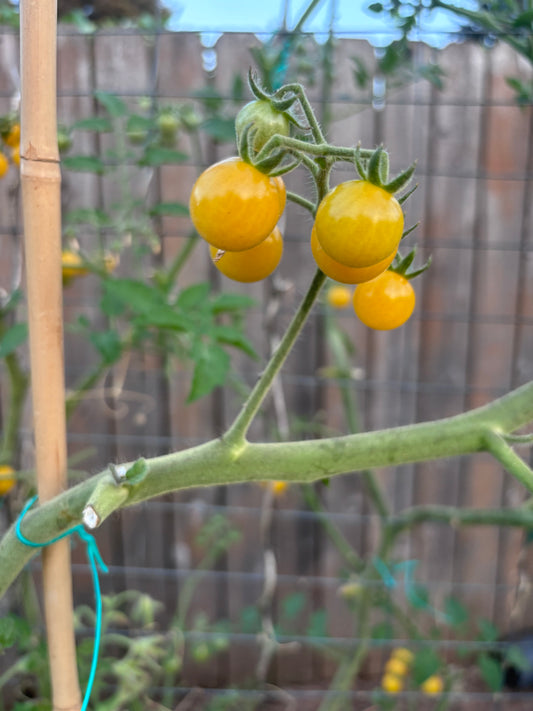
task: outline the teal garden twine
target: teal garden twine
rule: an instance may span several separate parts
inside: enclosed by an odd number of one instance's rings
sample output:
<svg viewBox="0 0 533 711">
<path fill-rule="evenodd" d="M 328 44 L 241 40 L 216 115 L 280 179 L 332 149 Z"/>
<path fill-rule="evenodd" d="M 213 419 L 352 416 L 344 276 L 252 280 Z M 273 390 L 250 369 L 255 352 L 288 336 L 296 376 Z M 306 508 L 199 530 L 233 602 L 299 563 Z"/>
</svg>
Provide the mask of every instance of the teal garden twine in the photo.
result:
<svg viewBox="0 0 533 711">
<path fill-rule="evenodd" d="M 95 599 L 96 613 L 94 647 L 90 671 L 81 711 L 86 711 L 89 701 L 97 669 L 102 627 L 102 599 L 98 571 L 98 567 L 104 573 L 108 573 L 108 569 L 101 557 L 94 537 L 87 532 L 81 524 L 77 525 L 48 541 L 41 543 L 34 542 L 26 538 L 21 531 L 21 524 L 24 516 L 37 500 L 36 495 L 26 503 L 17 520 L 15 529 L 17 537 L 22 544 L 34 548 L 41 548 L 52 544 L 76 532 L 86 545 L 86 552 L 91 571 Z"/>
</svg>

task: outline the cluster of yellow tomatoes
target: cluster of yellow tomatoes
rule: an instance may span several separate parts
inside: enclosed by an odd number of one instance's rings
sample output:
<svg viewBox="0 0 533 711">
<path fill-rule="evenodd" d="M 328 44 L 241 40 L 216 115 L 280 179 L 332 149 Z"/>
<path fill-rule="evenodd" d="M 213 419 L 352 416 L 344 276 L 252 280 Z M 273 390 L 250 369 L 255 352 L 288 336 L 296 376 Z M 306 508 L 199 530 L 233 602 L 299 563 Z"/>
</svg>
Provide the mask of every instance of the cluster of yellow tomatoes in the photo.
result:
<svg viewBox="0 0 533 711">
<path fill-rule="evenodd" d="M 403 234 L 404 218 L 401 206 L 393 195 L 381 187 L 363 179 L 343 182 L 329 192 L 319 204 L 311 234 L 311 250 L 316 264 L 331 279 L 346 284 L 358 285 L 353 294 L 353 306 L 356 314 L 369 327 L 379 330 L 393 329 L 405 323 L 415 308 L 415 293 L 408 279 L 404 275 L 388 269 L 393 261 Z M 193 187 L 190 199 L 190 216 L 197 231 L 209 244 L 212 261 L 218 270 L 231 279 L 241 282 L 253 282 L 261 280 L 272 274 L 280 262 L 283 250 L 283 240 L 277 224 L 285 208 L 287 190 L 281 177 L 270 177 L 237 156 L 210 165 L 199 177 Z"/>
<path fill-rule="evenodd" d="M 413 653 L 408 649 L 403 647 L 394 649 L 385 666 L 385 670 L 381 681 L 381 685 L 383 690 L 390 694 L 395 694 L 400 692 L 404 689 L 406 679 L 410 673 L 414 657 Z M 420 690 L 427 695 L 440 695 L 445 687 L 441 676 L 434 674 L 425 679 L 420 686 Z"/>
<path fill-rule="evenodd" d="M 10 161 L 18 167 L 20 164 L 20 125 L 17 121 L 6 125 L 6 129 L 1 132 L 2 140 L 4 145 L 0 153 L 0 178 L 2 178 L 9 170 Z"/>
</svg>

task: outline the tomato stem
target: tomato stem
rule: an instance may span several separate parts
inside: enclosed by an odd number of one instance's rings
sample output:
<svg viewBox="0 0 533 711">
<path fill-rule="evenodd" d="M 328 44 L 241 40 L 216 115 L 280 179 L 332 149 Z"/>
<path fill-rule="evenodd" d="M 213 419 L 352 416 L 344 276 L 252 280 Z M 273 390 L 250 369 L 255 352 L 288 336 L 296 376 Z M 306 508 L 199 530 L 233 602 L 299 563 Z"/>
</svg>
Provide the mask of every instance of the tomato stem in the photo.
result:
<svg viewBox="0 0 533 711">
<path fill-rule="evenodd" d="M 252 421 L 268 392 L 273 382 L 299 335 L 304 324 L 321 289 L 326 280 L 326 276 L 321 270 L 317 270 L 308 291 L 288 327 L 279 345 L 233 423 L 223 436 L 224 442 L 232 447 L 238 448 L 244 444 L 247 432 Z"/>
<path fill-rule="evenodd" d="M 287 191 L 286 195 L 288 200 L 303 207 L 307 210 L 314 216 L 316 209 L 316 205 L 312 202 L 301 196 L 297 193 L 291 191 Z"/>
</svg>

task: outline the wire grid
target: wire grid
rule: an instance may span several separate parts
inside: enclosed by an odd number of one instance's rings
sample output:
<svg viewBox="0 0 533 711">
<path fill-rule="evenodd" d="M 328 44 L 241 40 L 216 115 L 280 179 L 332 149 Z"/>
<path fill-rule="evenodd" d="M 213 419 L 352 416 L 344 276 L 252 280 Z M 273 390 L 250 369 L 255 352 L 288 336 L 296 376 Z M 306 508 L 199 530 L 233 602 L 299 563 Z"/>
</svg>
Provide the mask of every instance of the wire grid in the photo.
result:
<svg viewBox="0 0 533 711">
<path fill-rule="evenodd" d="M 355 364 L 365 376 L 350 383 L 358 399 L 363 425 L 369 429 L 443 416 L 480 404 L 531 378 L 531 360 L 527 356 L 531 335 L 531 194 L 532 150 L 530 108 L 518 116 L 511 94 L 501 88 L 501 75 L 514 61 L 502 47 L 490 55 L 474 44 L 452 47 L 441 56 L 420 45 L 415 48 L 420 61 L 440 59 L 451 70 L 450 87 L 442 93 L 422 83 L 388 93 L 382 110 L 373 110 L 373 91 L 357 91 L 350 79 L 349 55 L 360 52 L 371 63 L 374 54 L 366 43 L 341 40 L 335 48 L 336 76 L 328 99 L 324 85 L 310 89 L 313 103 L 320 108 L 332 102 L 340 120 L 332 124 L 332 135 L 347 145 L 360 136 L 364 145 L 387 144 L 395 169 L 417 157 L 420 186 L 408 214 L 422 223 L 417 236 L 423 255 L 434 254 L 434 268 L 417 283 L 417 313 L 407 327 L 394 334 L 367 334 L 349 314 L 338 317 L 357 345 Z M 167 623 L 199 557 L 193 536 L 213 513 L 224 513 L 246 540 L 230 550 L 200 579 L 191 615 L 204 610 L 212 620 L 227 618 L 237 625 L 241 609 L 258 601 L 264 585 L 263 546 L 257 524 L 264 509 L 264 492 L 255 484 L 180 493 L 115 516 L 99 534 L 99 544 L 111 571 L 102 588 L 110 594 L 128 587 L 148 592 L 165 603 Z M 66 123 L 94 111 L 94 90 L 109 90 L 131 100 L 148 96 L 153 106 L 190 97 L 196 88 L 213 82 L 230 112 L 229 80 L 247 64 L 248 46 L 259 42 L 256 36 L 224 35 L 216 45 L 217 69 L 207 73 L 202 65 L 202 46 L 195 35 L 143 34 L 104 31 L 85 38 L 67 31 L 60 35 L 59 92 L 60 119 Z M 231 393 L 219 393 L 185 410 L 176 404 L 186 391 L 188 375 L 182 368 L 168 382 L 152 358 L 138 357 L 130 363 L 119 397 L 116 389 L 120 374 L 108 374 L 109 393 L 98 390 L 76 415 L 69 428 L 69 447 L 73 453 L 93 448 L 85 464 L 95 472 L 110 462 L 163 453 L 194 444 L 223 431 L 239 403 Z M 449 591 L 506 629 L 517 584 L 517 560 L 524 555 L 520 532 L 457 531 L 438 525 L 425 525 L 401 541 L 397 556 L 418 561 L 417 580 L 426 583 L 440 604 Z M 309 610 L 328 610 L 328 644 L 356 645 L 339 605 L 340 557 L 326 539 L 315 514 L 307 509 L 298 489 L 274 503 L 269 545 L 277 560 L 275 614 L 281 614 L 284 596 L 303 590 Z M 377 472 L 396 510 L 426 502 L 482 506 L 509 505 L 522 495 L 489 461 L 460 460 Z M 241 289 L 259 299 L 249 321 L 253 341 L 266 357 L 270 338 L 281 332 L 313 272 L 307 246 L 310 223 L 296 208 L 289 213 L 285 234 L 285 257 L 280 269 L 282 294 L 279 281 Z M 338 398 L 339 383 L 321 377 L 319 368 L 326 363 L 321 304 L 296 348 L 281 379 L 288 412 L 341 433 L 345 428 Z M 313 639 L 294 633 L 304 652 L 275 660 L 268 676 L 296 700 L 298 709 L 315 708 L 326 696 L 331 667 L 305 646 Z M 361 554 L 369 554 L 375 538 L 375 521 L 357 477 L 341 477 L 321 492 L 331 519 Z M 255 635 L 232 631 L 231 648 L 206 669 L 185 666 L 192 684 L 204 684 L 206 695 L 223 694 L 243 681 L 258 650 Z M 185 200 L 196 170 L 234 150 L 205 140 L 201 166 L 191 160 L 180 173 L 155 174 L 149 187 L 153 198 Z M 104 179 L 68 176 L 65 180 L 66 205 L 79 203 L 88 193 L 99 207 L 110 203 Z M 524 695 L 502 696 L 469 691 L 454 696 L 452 708 L 518 708 L 531 697 Z M 406 640 L 385 639 L 367 670 L 369 688 L 345 696 L 351 708 L 366 708 L 389 648 Z M 79 284 L 66 294 L 66 314 L 97 313 L 94 285 Z M 169 259 L 186 234 L 186 221 L 162 220 L 162 262 Z M 198 249 L 184 284 L 208 278 L 216 287 L 228 288 Z M 67 381 L 73 383 L 87 361 L 86 349 L 67 335 Z M 506 187 L 514 219 L 490 213 L 494 185 Z M 515 286 L 502 309 L 491 298 L 485 309 L 488 273 L 499 278 L 490 288 Z M 491 339 L 508 346 L 497 377 L 489 370 L 478 377 L 495 346 Z M 75 585 L 80 601 L 91 601 L 87 567 L 75 562 Z M 269 405 L 255 428 L 254 437 L 272 437 L 276 419 Z M 491 165 L 490 154 L 495 138 L 507 141 L 507 162 Z M 524 129 L 512 137 L 494 130 L 499 111 L 506 111 L 510 125 Z M 242 378 L 251 385 L 260 366 L 236 361 Z M 106 137 L 83 138 L 77 149 L 102 150 Z M 266 308 L 273 298 L 280 300 L 276 323 L 266 322 Z M 498 260 L 509 254 L 511 271 L 507 281 L 497 269 Z M 21 226 L 11 221 L 1 232 L 18 238 Z M 22 432 L 27 450 L 31 448 L 31 430 Z M 177 690 L 177 701 L 193 691 L 185 687 Z M 345 179 L 346 168 L 339 168 L 337 180 Z M 85 245 L 96 235 L 79 236 Z M 12 94 L 6 88 L 0 95 L 6 101 Z M 527 605 L 521 625 L 529 624 Z M 294 187 L 306 188 L 298 177 Z M 460 346 L 460 359 L 451 357 Z M 454 646 L 453 639 L 438 644 Z M 136 73 L 129 71 L 134 57 Z"/>
</svg>

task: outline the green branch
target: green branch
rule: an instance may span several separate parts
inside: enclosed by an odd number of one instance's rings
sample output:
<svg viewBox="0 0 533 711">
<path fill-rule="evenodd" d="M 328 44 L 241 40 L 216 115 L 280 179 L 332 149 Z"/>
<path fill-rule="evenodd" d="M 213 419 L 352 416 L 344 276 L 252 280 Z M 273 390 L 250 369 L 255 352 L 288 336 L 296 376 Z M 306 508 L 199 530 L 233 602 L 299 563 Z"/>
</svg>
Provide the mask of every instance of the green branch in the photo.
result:
<svg viewBox="0 0 533 711">
<path fill-rule="evenodd" d="M 243 443 L 238 451 L 227 445 L 224 439 L 213 440 L 202 445 L 145 461 L 144 478 L 129 485 L 127 498 L 115 507 L 129 506 L 179 489 L 275 479 L 296 482 L 310 482 L 333 476 L 375 467 L 392 466 L 492 450 L 487 432 L 511 433 L 533 421 L 533 381 L 484 406 L 456 416 L 430 422 L 341 437 L 278 443 Z M 101 479 L 109 480 L 111 471 L 107 470 L 81 483 L 27 514 L 23 527 L 24 533 L 31 541 L 46 541 L 82 521 L 83 510 Z M 12 526 L 0 543 L 0 597 L 35 552 L 19 542 Z M 516 461 L 509 462 L 516 468 Z"/>
<path fill-rule="evenodd" d="M 224 442 L 238 450 L 244 446 L 246 433 L 252 421 L 268 392 L 276 376 L 292 348 L 302 329 L 321 288 L 326 280 L 326 275 L 318 269 L 309 289 L 286 331 L 277 349 L 268 363 L 260 378 L 244 404 L 239 414 L 224 436 Z"/>
</svg>

